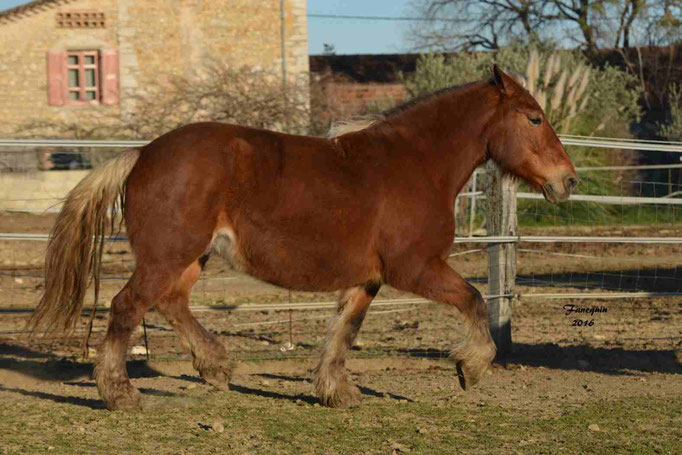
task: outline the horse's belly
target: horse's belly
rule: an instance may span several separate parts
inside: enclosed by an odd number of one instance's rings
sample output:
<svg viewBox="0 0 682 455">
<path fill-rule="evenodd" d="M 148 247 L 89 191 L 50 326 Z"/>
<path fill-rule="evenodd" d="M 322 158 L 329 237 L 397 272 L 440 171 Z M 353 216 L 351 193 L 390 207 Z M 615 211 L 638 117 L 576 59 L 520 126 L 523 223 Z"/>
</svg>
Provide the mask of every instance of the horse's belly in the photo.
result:
<svg viewBox="0 0 682 455">
<path fill-rule="evenodd" d="M 257 237 L 242 233 L 236 233 L 230 229 L 221 229 L 213 240 L 212 249 L 235 269 L 262 280 L 286 288 L 305 291 L 331 291 L 345 288 L 371 281 L 378 281 L 381 275 L 380 262 L 368 250 L 367 246 L 357 242 L 343 242 L 335 238 L 322 235 L 307 239 L 263 233 Z"/>
</svg>

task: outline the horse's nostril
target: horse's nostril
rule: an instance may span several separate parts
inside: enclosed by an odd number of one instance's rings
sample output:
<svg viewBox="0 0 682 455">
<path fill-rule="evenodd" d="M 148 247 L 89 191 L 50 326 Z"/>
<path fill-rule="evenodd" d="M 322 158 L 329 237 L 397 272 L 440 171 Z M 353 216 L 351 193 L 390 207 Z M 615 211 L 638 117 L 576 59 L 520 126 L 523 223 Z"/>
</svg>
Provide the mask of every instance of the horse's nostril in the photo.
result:
<svg viewBox="0 0 682 455">
<path fill-rule="evenodd" d="M 567 191 L 571 191 L 578 185 L 579 181 L 580 180 L 576 177 L 574 176 L 570 176 L 565 179 L 565 184 Z"/>
</svg>

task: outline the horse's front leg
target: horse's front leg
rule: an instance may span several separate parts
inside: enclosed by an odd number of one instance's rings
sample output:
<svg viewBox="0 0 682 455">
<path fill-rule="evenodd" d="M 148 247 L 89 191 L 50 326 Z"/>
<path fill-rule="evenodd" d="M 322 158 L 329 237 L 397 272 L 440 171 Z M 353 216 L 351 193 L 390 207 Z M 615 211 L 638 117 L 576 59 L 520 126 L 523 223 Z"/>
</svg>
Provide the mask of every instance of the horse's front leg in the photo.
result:
<svg viewBox="0 0 682 455">
<path fill-rule="evenodd" d="M 452 349 L 451 356 L 456 362 L 460 385 L 465 390 L 478 382 L 489 367 L 496 354 L 496 348 L 491 338 L 488 326 L 488 312 L 486 304 L 479 291 L 465 280 L 442 259 L 435 259 L 419 267 L 412 267 L 409 273 L 399 273 L 395 275 L 402 278 L 397 282 L 388 282 L 398 288 L 412 292 L 433 301 L 454 305 L 466 319 L 467 331 L 465 338 L 457 343 Z"/>
<path fill-rule="evenodd" d="M 358 403 L 360 396 L 360 390 L 349 381 L 345 367 L 347 353 L 354 343 L 369 306 L 379 289 L 379 284 L 369 284 L 366 286 L 356 287 L 348 289 L 342 292 L 338 304 L 337 313 L 329 323 L 327 334 L 320 360 L 313 373 L 313 382 L 318 396 L 324 405 L 332 407 L 350 407 Z"/>
</svg>

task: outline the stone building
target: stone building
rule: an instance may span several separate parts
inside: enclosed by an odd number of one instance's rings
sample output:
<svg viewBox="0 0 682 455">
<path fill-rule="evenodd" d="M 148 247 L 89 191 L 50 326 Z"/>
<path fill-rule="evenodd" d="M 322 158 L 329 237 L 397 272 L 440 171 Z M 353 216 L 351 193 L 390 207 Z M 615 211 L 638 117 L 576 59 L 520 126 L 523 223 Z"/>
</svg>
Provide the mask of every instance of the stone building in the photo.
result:
<svg viewBox="0 0 682 455">
<path fill-rule="evenodd" d="M 21 125 L 32 120 L 87 122 L 94 112 L 121 115 L 134 109 L 133 94 L 150 84 L 174 75 L 188 76 L 208 59 L 223 61 L 235 67 L 248 66 L 266 70 L 298 80 L 308 75 L 308 50 L 305 0 L 96 0 L 37 0 L 0 13 L 0 137 L 12 137 Z"/>
</svg>

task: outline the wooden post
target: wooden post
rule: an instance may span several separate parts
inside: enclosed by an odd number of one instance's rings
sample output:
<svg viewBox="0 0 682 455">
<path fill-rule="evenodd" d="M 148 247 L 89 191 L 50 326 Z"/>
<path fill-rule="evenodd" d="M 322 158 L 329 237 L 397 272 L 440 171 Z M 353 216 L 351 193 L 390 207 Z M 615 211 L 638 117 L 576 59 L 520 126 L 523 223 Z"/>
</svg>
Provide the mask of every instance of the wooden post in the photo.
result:
<svg viewBox="0 0 682 455">
<path fill-rule="evenodd" d="M 513 243 L 491 243 L 488 247 L 488 293 L 489 325 L 491 334 L 498 350 L 498 358 L 504 358 L 511 350 L 511 307 L 512 299 L 508 295 L 513 294 L 516 275 L 516 253 L 517 245 Z M 493 162 L 489 161 L 486 167 L 486 192 L 487 210 L 486 227 L 488 236 L 518 236 L 516 193 L 516 185 L 513 180 L 505 176 Z"/>
</svg>

